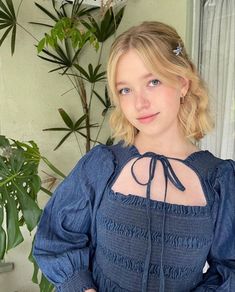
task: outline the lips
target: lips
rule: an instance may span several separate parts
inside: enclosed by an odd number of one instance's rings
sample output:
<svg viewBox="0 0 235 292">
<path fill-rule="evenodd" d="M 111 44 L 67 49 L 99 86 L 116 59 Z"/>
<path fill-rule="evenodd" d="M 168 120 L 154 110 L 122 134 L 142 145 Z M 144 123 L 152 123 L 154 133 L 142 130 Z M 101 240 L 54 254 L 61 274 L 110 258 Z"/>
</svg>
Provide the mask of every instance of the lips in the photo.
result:
<svg viewBox="0 0 235 292">
<path fill-rule="evenodd" d="M 139 117 L 140 118 L 137 118 L 138 121 L 142 123 L 148 123 L 153 121 L 159 113 L 158 111 L 157 113 L 153 114 L 151 114 Z"/>
</svg>

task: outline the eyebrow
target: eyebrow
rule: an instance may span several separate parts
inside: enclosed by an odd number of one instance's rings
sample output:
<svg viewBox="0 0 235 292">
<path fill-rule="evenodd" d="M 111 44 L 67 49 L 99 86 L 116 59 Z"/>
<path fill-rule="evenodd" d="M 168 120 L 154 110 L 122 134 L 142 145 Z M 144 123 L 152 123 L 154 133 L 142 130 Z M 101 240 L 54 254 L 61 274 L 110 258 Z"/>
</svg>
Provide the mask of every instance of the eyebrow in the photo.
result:
<svg viewBox="0 0 235 292">
<path fill-rule="evenodd" d="M 149 79 L 147 78 L 154 76 L 152 73 L 148 73 L 142 76 L 140 77 L 144 79 Z M 121 81 L 114 84 L 117 86 L 121 85 L 125 85 L 129 82 Z"/>
</svg>

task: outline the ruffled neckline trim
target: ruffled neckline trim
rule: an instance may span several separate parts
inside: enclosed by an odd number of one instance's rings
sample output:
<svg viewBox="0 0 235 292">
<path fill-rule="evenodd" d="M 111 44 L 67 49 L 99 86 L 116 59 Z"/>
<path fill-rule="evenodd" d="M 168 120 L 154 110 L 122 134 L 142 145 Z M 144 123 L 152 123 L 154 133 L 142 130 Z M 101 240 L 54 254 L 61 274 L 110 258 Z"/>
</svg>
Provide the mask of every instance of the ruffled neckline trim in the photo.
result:
<svg viewBox="0 0 235 292">
<path fill-rule="evenodd" d="M 161 201 L 157 201 L 152 199 L 150 199 L 150 207 L 159 211 L 163 211 L 165 207 L 165 209 L 167 213 L 172 213 L 182 215 L 190 215 L 194 216 L 201 215 L 205 215 L 205 216 L 210 214 L 210 210 L 208 206 L 208 204 L 204 206 L 198 206 L 182 205 L 165 202 Z M 146 197 L 139 196 L 134 194 L 130 194 L 126 195 L 120 192 L 116 192 L 109 187 L 108 190 L 108 195 L 111 200 L 118 202 L 124 205 L 138 207 L 145 210 L 146 209 L 147 199 Z"/>
<path fill-rule="evenodd" d="M 164 156 L 168 159 L 174 159 L 187 163 L 189 161 L 194 160 L 198 157 L 196 156 L 205 155 L 212 155 L 212 153 L 210 151 L 206 150 L 199 150 L 194 152 L 189 155 L 184 159 L 178 158 L 176 157 Z M 136 146 L 135 145 L 131 145 L 130 147 L 129 145 L 129 149 L 133 155 L 141 156 L 145 153 L 140 153 Z M 160 155 L 163 156 L 165 155 Z"/>
</svg>

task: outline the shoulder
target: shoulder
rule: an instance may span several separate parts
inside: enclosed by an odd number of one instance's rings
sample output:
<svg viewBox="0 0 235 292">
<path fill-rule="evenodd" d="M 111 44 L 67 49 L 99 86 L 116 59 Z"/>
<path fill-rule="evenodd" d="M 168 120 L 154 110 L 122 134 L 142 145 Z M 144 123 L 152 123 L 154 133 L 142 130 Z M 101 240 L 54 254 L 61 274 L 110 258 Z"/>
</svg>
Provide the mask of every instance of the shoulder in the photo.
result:
<svg viewBox="0 0 235 292">
<path fill-rule="evenodd" d="M 83 173 L 83 176 L 89 177 L 89 181 L 91 181 L 96 180 L 105 176 L 113 171 L 115 159 L 113 154 L 111 150 L 110 151 L 110 146 L 108 146 L 100 144 L 94 147 L 88 152 L 80 159 L 75 167 L 75 171 L 79 171 Z"/>
<path fill-rule="evenodd" d="M 122 142 L 116 143 L 118 144 L 108 146 L 101 144 L 94 147 L 79 160 L 75 168 L 82 169 L 83 173 L 87 176 L 89 176 L 89 181 L 99 181 L 99 179 L 105 179 L 105 177 L 109 177 L 113 172 L 117 165 L 120 165 L 121 161 L 123 160 L 125 155 L 128 156 L 128 152 L 126 148 L 122 147 Z"/>
<path fill-rule="evenodd" d="M 202 176 L 206 176 L 207 177 L 213 175 L 214 177 L 218 177 L 222 175 L 225 172 L 233 172 L 234 170 L 234 161 L 230 159 L 225 160 L 217 157 L 207 150 L 203 150 L 194 153 L 191 155 L 189 157 L 186 161 L 186 162 L 197 170 Z"/>
<path fill-rule="evenodd" d="M 81 158 L 81 161 L 87 166 L 91 166 L 95 167 L 96 165 L 100 167 L 100 166 L 105 165 L 112 164 L 112 163 L 114 160 L 114 156 L 110 148 L 110 146 L 108 146 L 100 144 L 94 147 L 86 154 Z"/>
<path fill-rule="evenodd" d="M 223 188 L 233 190 L 234 195 L 235 193 L 235 161 L 231 159 L 221 160 L 220 163 L 216 169 L 216 175 L 215 180 L 217 184 L 217 185 L 223 186 Z"/>
<path fill-rule="evenodd" d="M 215 156 L 208 151 L 204 151 L 204 155 L 199 155 L 196 164 L 198 168 L 199 164 L 200 169 L 204 174 L 204 180 L 208 182 L 218 194 L 224 194 L 228 198 L 228 193 L 233 194 L 235 200 L 235 161 L 231 159 L 222 159 Z"/>
</svg>

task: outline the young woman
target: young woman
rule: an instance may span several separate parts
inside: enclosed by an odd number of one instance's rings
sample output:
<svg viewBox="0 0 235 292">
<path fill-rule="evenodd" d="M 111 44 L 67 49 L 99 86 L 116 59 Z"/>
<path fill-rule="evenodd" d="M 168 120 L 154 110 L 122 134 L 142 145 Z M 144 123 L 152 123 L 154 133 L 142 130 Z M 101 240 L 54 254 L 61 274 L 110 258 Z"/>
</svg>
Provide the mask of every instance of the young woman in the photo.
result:
<svg viewBox="0 0 235 292">
<path fill-rule="evenodd" d="M 70 292 L 153 292 L 158 291 L 162 292 L 217 291 L 230 292 L 235 291 L 235 162 L 231 160 L 222 160 L 213 156 L 209 151 L 202 151 L 195 145 L 212 127 L 208 109 L 208 96 L 202 81 L 187 54 L 182 40 L 172 27 L 158 22 L 146 22 L 130 29 L 118 37 L 113 44 L 108 64 L 108 80 L 111 94 L 115 108 L 111 117 L 111 124 L 114 134 L 120 141 L 114 146 L 97 146 L 82 158 L 70 174 L 57 189 L 45 209 L 38 228 L 34 248 L 34 255 L 43 273 L 57 287 L 57 291 Z M 210 268 L 203 275 L 203 269 L 207 261 Z"/>
</svg>

